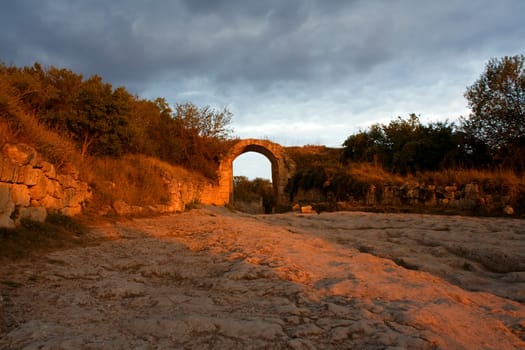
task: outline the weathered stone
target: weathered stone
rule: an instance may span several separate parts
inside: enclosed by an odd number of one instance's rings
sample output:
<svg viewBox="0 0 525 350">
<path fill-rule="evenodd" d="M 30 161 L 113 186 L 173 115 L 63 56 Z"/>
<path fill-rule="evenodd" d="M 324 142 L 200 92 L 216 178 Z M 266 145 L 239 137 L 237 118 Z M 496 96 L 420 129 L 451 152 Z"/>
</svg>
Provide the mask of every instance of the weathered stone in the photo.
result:
<svg viewBox="0 0 525 350">
<path fill-rule="evenodd" d="M 21 218 L 25 217 L 38 221 L 45 220 L 47 213 L 46 208 L 73 215 L 79 214 L 82 209 L 82 204 L 91 197 L 88 185 L 77 180 L 79 172 L 71 166 L 66 167 L 66 175 L 57 175 L 55 167 L 51 164 L 39 158 L 35 150 L 29 146 L 23 145 L 5 144 L 0 151 L 0 213 L 2 217 L 0 221 L 0 227 L 11 227 L 20 222 Z M 63 180 L 61 184 L 57 179 Z"/>
<path fill-rule="evenodd" d="M 311 205 L 306 205 L 308 206 L 301 206 L 300 211 L 303 214 L 311 214 L 315 213 L 315 211 Z"/>
<path fill-rule="evenodd" d="M 29 206 L 31 198 L 27 186 L 19 184 L 13 184 L 11 188 L 11 199 L 15 205 L 19 205 L 25 207 Z"/>
<path fill-rule="evenodd" d="M 465 209 L 469 210 L 475 208 L 477 204 L 476 200 L 469 198 L 459 198 L 459 199 L 452 201 L 453 205 L 461 209 Z"/>
<path fill-rule="evenodd" d="M 456 194 L 457 188 L 456 186 L 445 186 L 445 194 L 447 197 L 448 198 L 452 200 L 456 198 Z"/>
<path fill-rule="evenodd" d="M 11 160 L 15 165 L 22 166 L 35 163 L 37 158 L 37 154 L 35 149 L 27 145 L 23 144 L 14 144 L 6 143 L 2 148 L 1 153 Z"/>
<path fill-rule="evenodd" d="M 36 183 L 35 185 L 30 187 L 29 191 L 32 199 L 39 200 L 43 199 L 48 193 L 48 189 L 50 181 L 45 176 L 41 170 L 38 170 L 38 174 L 36 178 Z"/>
<path fill-rule="evenodd" d="M 449 193 L 453 193 L 453 192 L 457 191 L 457 187 L 454 185 L 450 185 L 452 186 L 445 186 L 445 191 Z"/>
<path fill-rule="evenodd" d="M 19 219 L 28 219 L 34 221 L 40 222 L 44 222 L 46 220 L 47 216 L 47 212 L 46 208 L 42 207 L 27 207 L 25 208 L 20 208 L 19 217 Z"/>
<path fill-rule="evenodd" d="M 24 184 L 28 186 L 33 186 L 37 184 L 38 182 L 38 178 L 42 176 L 43 176 L 42 170 L 34 168 L 30 165 L 24 165 L 26 166 L 19 167 L 19 170 L 16 182 L 20 184 Z"/>
<path fill-rule="evenodd" d="M 82 212 L 82 208 L 79 204 L 78 206 L 70 207 L 62 207 L 64 208 L 60 209 L 60 213 L 67 216 L 73 216 L 80 215 Z"/>
<path fill-rule="evenodd" d="M 107 205 L 103 205 L 98 211 L 98 215 L 104 216 L 114 212 L 113 208 L 111 206 Z M 149 208 L 153 211 L 157 211 L 156 208 L 157 206 L 155 207 Z M 160 210 L 158 210 L 158 212 L 163 212 Z M 64 210 L 67 209 L 69 208 L 64 208 Z M 65 215 L 69 215 L 64 213 L 63 213 Z"/>
<path fill-rule="evenodd" d="M 46 176 L 47 184 L 46 183 L 47 187 L 46 189 L 47 191 L 47 195 L 59 198 L 61 194 L 62 193 L 60 183 L 59 185 L 58 181 L 51 179 Z"/>
<path fill-rule="evenodd" d="M 201 196 L 203 185 L 203 183 L 199 182 L 177 181 L 173 182 L 170 180 L 165 179 L 168 189 L 169 199 L 169 203 L 167 204 L 168 212 L 180 212 L 184 211 L 187 205 L 191 203 L 196 203 L 201 201 Z"/>
<path fill-rule="evenodd" d="M 11 216 L 6 213 L 0 213 L 0 228 L 12 228 L 16 227 L 15 222 L 9 217 Z"/>
<path fill-rule="evenodd" d="M 50 163 L 45 161 L 41 161 L 38 163 L 38 167 L 41 168 L 42 172 L 50 179 L 57 179 L 57 175 L 55 167 Z"/>
<path fill-rule="evenodd" d="M 66 195 L 65 196 L 65 191 L 58 181 L 50 179 L 52 180 L 50 180 L 53 185 L 53 191 L 48 191 L 48 193 L 49 195 L 59 199 L 63 199 Z"/>
<path fill-rule="evenodd" d="M 474 200 L 478 200 L 479 196 L 479 185 L 476 183 L 469 183 L 471 184 L 466 184 L 464 190 L 464 194 L 465 198 Z"/>
<path fill-rule="evenodd" d="M 514 211 L 513 207 L 512 207 L 508 205 L 506 206 L 505 206 L 503 211 L 504 213 L 505 214 L 510 216 L 514 215 Z"/>
<path fill-rule="evenodd" d="M 76 178 L 72 175 L 65 175 L 61 174 L 57 176 L 57 179 L 60 184 L 63 188 L 74 188 L 78 186 L 78 182 Z"/>
<path fill-rule="evenodd" d="M 1 155 L 0 156 L 0 181 L 3 182 L 13 183 L 16 182 L 18 175 L 19 169 L 16 165 L 12 163 L 10 159 Z"/>
<path fill-rule="evenodd" d="M 371 184 L 367 192 L 365 201 L 367 205 L 375 205 L 376 203 L 376 193 L 377 189 L 375 185 Z"/>
<path fill-rule="evenodd" d="M 50 209 L 59 209 L 63 207 L 63 202 L 62 200 L 52 196 L 48 195 L 43 198 L 39 200 L 40 207 L 41 206 Z"/>
<path fill-rule="evenodd" d="M 0 182 L 0 213 L 5 213 L 9 203 L 12 202 L 11 199 L 11 188 L 12 186 L 8 184 Z"/>
<path fill-rule="evenodd" d="M 64 207 L 74 207 L 79 206 L 91 198 L 91 193 L 86 183 L 81 183 L 78 187 L 74 188 L 67 188 L 63 191 L 62 202 Z"/>
<path fill-rule="evenodd" d="M 78 179 L 79 177 L 79 172 L 72 164 L 66 163 L 61 168 L 61 174 L 64 175 L 68 175 L 72 177 L 74 179 Z"/>
<path fill-rule="evenodd" d="M 11 190 L 12 186 L 8 184 L 0 182 L 0 213 L 7 213 L 9 216 L 13 209 L 14 205 L 11 198 Z"/>
</svg>

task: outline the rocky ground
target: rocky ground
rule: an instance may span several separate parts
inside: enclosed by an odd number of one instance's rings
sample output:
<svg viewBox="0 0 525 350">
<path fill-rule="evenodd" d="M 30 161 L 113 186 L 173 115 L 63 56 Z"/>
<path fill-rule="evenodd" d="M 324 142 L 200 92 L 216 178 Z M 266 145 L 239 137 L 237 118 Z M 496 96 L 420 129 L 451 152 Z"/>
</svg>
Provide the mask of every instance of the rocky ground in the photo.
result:
<svg viewBox="0 0 525 350">
<path fill-rule="evenodd" d="M 525 348 L 525 224 L 519 220 L 447 217 L 398 214 L 328 213 L 308 215 L 291 214 L 251 216 L 233 213 L 223 208 L 208 207 L 180 214 L 94 225 L 90 233 L 95 243 L 84 247 L 54 252 L 38 258 L 0 266 L 0 349 L 163 349 L 180 348 L 203 349 L 340 349 L 344 348 L 395 349 L 510 349 Z"/>
</svg>

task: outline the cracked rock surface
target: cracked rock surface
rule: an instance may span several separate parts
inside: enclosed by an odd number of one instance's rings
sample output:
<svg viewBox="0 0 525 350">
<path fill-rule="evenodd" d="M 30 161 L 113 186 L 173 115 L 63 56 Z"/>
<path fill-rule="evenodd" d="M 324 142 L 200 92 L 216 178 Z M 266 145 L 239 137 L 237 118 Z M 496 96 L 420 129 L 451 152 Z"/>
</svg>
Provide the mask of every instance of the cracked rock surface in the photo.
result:
<svg viewBox="0 0 525 350">
<path fill-rule="evenodd" d="M 0 349 L 159 349 L 185 348 L 198 349 L 339 349 L 346 348 L 389 349 L 471 349 L 512 349 L 525 347 L 524 263 L 525 235 L 521 221 L 513 220 L 434 217 L 417 215 L 338 213 L 304 216 L 294 214 L 251 216 L 232 213 L 223 208 L 208 207 L 180 214 L 99 224 L 92 228 L 91 235 L 103 238 L 93 245 L 50 253 L 42 258 L 0 266 Z M 490 228 L 496 228 L 503 233 L 498 237 Z"/>
</svg>

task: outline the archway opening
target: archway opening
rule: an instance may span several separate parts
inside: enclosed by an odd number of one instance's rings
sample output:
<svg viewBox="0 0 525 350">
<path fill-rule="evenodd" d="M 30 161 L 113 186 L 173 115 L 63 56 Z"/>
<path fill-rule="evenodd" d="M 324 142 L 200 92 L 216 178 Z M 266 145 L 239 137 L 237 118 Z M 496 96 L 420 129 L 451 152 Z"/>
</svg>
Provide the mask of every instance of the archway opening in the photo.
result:
<svg viewBox="0 0 525 350">
<path fill-rule="evenodd" d="M 256 178 L 268 179 L 268 180 L 272 181 L 272 166 L 270 160 L 265 156 L 260 153 L 251 151 L 240 154 L 233 162 L 233 176 L 242 176 L 246 177 L 250 180 L 254 180 Z"/>
<path fill-rule="evenodd" d="M 276 192 L 272 181 L 273 173 L 272 164 L 268 157 L 256 151 L 248 150 L 234 159 L 232 166 L 233 170 L 233 186 L 232 201 L 235 208 L 242 211 L 255 214 L 262 213 L 272 213 L 276 203 Z"/>
</svg>

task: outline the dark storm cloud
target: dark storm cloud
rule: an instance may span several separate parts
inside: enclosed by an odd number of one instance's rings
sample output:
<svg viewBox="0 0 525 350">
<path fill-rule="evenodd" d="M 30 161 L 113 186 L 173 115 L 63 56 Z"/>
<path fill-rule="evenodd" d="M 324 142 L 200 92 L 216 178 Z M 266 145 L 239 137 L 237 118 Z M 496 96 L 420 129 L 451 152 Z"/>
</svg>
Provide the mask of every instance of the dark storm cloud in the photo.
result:
<svg viewBox="0 0 525 350">
<path fill-rule="evenodd" d="M 3 59 L 26 62 L 40 59 L 57 60 L 86 67 L 95 67 L 116 78 L 123 79 L 133 75 L 140 79 L 153 73 L 168 70 L 190 75 L 205 71 L 209 74 L 235 78 L 258 79 L 271 78 L 296 79 L 326 71 L 366 70 L 379 63 L 400 55 L 416 54 L 425 55 L 420 50 L 461 49 L 502 30 L 508 30 L 512 36 L 513 19 L 506 16 L 519 16 L 524 6 L 519 3 L 509 3 L 506 9 L 497 11 L 506 6 L 480 2 L 447 2 L 432 4 L 414 1 L 378 2 L 284 1 L 138 1 L 34 1 L 20 0 L 2 4 L 2 32 L 0 41 Z"/>
<path fill-rule="evenodd" d="M 166 74 L 179 78 L 201 75 L 227 81 L 244 80 L 252 83 L 285 80 L 315 79 L 318 74 L 339 75 L 347 70 L 360 70 L 386 59 L 388 51 L 381 39 L 383 29 L 363 28 L 371 19 L 359 19 L 359 23 L 345 23 L 346 19 L 340 15 L 348 9 L 352 11 L 352 2 L 333 3 L 296 1 L 182 1 L 178 2 L 102 1 L 26 1 L 22 0 L 3 6 L 2 22 L 9 30 L 0 35 L 3 61 L 28 64 L 36 60 L 55 65 L 64 64 L 87 73 L 98 73 L 109 79 L 129 83 Z"/>
<path fill-rule="evenodd" d="M 170 98 L 182 96 L 200 104 L 231 104 L 237 113 L 235 120 L 248 124 L 251 118 L 265 118 L 266 122 L 288 120 L 309 120 L 314 131 L 316 123 L 332 122 L 334 130 L 341 130 L 343 116 L 353 118 L 352 125 L 401 113 L 431 111 L 443 116 L 466 103 L 460 101 L 464 88 L 480 75 L 484 63 L 490 58 L 523 53 L 525 33 L 523 17 L 525 2 L 520 0 L 482 1 L 451 0 L 435 1 L 398 0 L 394 1 L 334 0 L 183 0 L 167 1 L 111 0 L 14 0 L 2 2 L 0 14 L 0 62 L 22 66 L 35 62 L 69 68 L 86 76 L 98 74 L 115 85 L 124 85 L 136 93 Z"/>
</svg>

